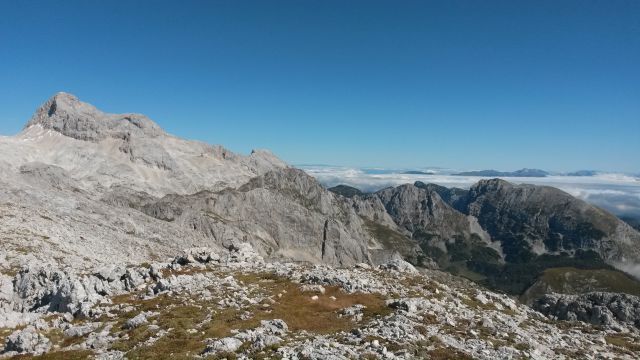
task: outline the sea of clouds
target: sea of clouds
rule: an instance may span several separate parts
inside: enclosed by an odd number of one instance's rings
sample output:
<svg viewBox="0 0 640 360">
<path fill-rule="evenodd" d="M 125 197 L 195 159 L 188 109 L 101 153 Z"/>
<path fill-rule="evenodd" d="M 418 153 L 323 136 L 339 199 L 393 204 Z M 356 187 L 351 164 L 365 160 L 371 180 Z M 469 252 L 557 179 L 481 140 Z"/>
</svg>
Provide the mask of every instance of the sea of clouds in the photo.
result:
<svg viewBox="0 0 640 360">
<path fill-rule="evenodd" d="M 592 176 L 574 176 L 554 175 L 538 178 L 529 178 L 509 177 L 504 179 L 514 183 L 524 183 L 553 186 L 622 217 L 640 218 L 640 178 L 632 175 L 609 173 L 600 173 Z M 363 191 L 370 192 L 387 187 L 419 181 L 436 184 L 448 187 L 456 187 L 466 189 L 485 177 L 465 176 L 456 176 L 452 174 L 456 172 L 450 169 L 434 168 L 420 170 L 434 174 L 405 174 L 403 170 L 397 170 L 374 168 L 356 168 L 320 165 L 304 165 L 299 167 L 316 178 L 327 187 L 343 184 L 355 187 Z"/>
</svg>

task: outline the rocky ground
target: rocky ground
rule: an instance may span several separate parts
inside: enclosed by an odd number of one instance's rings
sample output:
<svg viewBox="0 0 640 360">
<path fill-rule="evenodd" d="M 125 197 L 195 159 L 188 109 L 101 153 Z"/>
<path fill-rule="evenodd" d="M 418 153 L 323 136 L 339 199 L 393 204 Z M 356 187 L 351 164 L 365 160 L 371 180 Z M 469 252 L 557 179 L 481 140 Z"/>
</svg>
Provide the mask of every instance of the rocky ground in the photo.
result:
<svg viewBox="0 0 640 360">
<path fill-rule="evenodd" d="M 505 295 L 487 291 L 465 280 L 434 270 L 418 270 L 400 259 L 374 268 L 365 264 L 345 268 L 264 261 L 246 242 L 221 250 L 191 249 L 169 262 L 125 267 L 109 266 L 81 273 L 45 265 L 23 267 L 12 277 L 2 276 L 0 335 L 4 344 L 3 357 L 54 359 L 148 359 L 169 358 L 256 359 L 544 359 L 631 359 L 640 357 L 640 331 L 632 324 L 614 318 L 600 326 L 579 322 L 553 320 Z"/>
</svg>

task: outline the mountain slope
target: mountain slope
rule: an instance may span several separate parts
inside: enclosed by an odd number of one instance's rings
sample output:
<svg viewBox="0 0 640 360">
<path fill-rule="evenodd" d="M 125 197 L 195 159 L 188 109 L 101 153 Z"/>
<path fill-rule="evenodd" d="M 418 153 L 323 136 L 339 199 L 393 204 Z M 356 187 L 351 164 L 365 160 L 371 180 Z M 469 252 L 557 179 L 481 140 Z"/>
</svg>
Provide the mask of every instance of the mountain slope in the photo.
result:
<svg viewBox="0 0 640 360">
<path fill-rule="evenodd" d="M 608 263 L 622 269 L 626 269 L 640 261 L 640 234 L 628 225 L 611 214 L 574 197 L 558 189 L 545 186 L 523 185 L 515 185 L 502 180 L 495 179 L 481 181 L 472 187 L 468 195 L 466 212 L 475 217 L 494 239 L 501 239 L 507 259 L 513 262 L 526 261 L 534 255 L 567 253 L 574 254 L 577 250 L 594 251 Z"/>
<path fill-rule="evenodd" d="M 201 142 L 184 140 L 167 134 L 155 123 L 143 115 L 133 114 L 111 114 L 105 113 L 69 94 L 59 92 L 38 109 L 23 131 L 16 136 L 0 138 L 0 150 L 4 155 L 0 168 L 15 172 L 21 166 L 30 162 L 40 162 L 61 167 L 86 190 L 98 190 L 115 185 L 120 185 L 158 196 L 174 193 L 187 194 L 203 190 L 218 190 L 230 186 L 239 186 L 253 177 L 273 169 L 286 167 L 285 163 L 266 151 L 255 151 L 249 156 L 237 155 L 220 146 L 213 146 Z"/>
<path fill-rule="evenodd" d="M 105 113 L 69 94 L 58 93 L 39 108 L 19 135 L 1 138 L 0 184 L 5 190 L 0 195 L 0 231 L 6 239 L 4 247 L 7 251 L 0 266 L 6 273 L 32 262 L 61 263 L 75 267 L 88 267 L 97 263 L 126 263 L 159 260 L 187 247 L 205 246 L 215 248 L 232 243 L 251 242 L 264 257 L 339 265 L 370 261 L 369 247 L 380 247 L 367 230 L 364 222 L 343 199 L 326 190 L 303 172 L 293 169 L 266 151 L 255 151 L 249 156 L 237 155 L 221 147 L 181 139 L 166 133 L 155 123 L 143 115 Z"/>
<path fill-rule="evenodd" d="M 419 182 L 381 190 L 371 195 L 353 197 L 355 210 L 373 220 L 390 218 L 399 231 L 419 245 L 424 254 L 435 260 L 442 269 L 468 277 L 496 289 L 520 295 L 536 282 L 546 269 L 564 267 L 610 271 L 617 269 L 639 277 L 640 251 L 640 233 L 607 212 L 591 205 L 555 188 L 530 185 L 514 185 L 502 180 L 481 180 L 468 191 Z M 372 206 L 378 200 L 382 206 Z M 382 207 L 386 214 L 380 214 Z"/>
</svg>

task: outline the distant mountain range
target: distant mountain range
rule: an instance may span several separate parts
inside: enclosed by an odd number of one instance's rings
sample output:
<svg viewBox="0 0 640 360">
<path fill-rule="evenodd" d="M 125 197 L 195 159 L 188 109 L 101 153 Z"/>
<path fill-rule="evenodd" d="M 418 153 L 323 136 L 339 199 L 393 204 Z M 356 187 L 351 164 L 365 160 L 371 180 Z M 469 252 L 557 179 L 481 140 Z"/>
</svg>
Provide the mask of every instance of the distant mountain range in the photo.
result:
<svg viewBox="0 0 640 360">
<path fill-rule="evenodd" d="M 568 176 L 594 176 L 599 174 L 599 172 L 594 170 L 581 170 L 573 172 L 572 172 L 565 174 Z"/>
<path fill-rule="evenodd" d="M 412 170 L 408 170 L 410 171 L 404 171 L 400 174 L 418 175 L 433 175 L 436 173 L 427 171 Z"/>
<path fill-rule="evenodd" d="M 454 174 L 452 175 L 461 176 L 468 176 L 491 177 L 545 177 L 551 174 L 543 170 L 537 169 L 529 169 L 525 168 L 523 169 L 511 172 L 506 172 L 494 170 L 467 171 Z"/>
</svg>

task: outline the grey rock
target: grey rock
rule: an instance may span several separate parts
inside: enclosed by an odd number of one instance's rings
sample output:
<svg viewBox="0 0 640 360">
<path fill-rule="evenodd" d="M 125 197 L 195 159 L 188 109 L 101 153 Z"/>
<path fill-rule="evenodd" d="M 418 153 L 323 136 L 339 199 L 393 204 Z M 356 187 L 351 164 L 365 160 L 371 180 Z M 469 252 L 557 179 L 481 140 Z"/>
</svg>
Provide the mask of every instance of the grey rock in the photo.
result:
<svg viewBox="0 0 640 360">
<path fill-rule="evenodd" d="M 150 315 L 146 313 L 141 313 L 126 321 L 123 326 L 126 329 L 133 329 L 141 326 L 147 323 L 148 323 L 147 317 Z"/>
<path fill-rule="evenodd" d="M 554 317 L 560 320 L 579 321 L 585 322 L 597 325 L 607 325 L 614 326 L 619 323 L 629 326 L 634 326 L 640 329 L 640 298 L 632 295 L 600 292 L 594 292 L 580 295 L 548 294 L 537 300 L 533 303 L 532 307 L 545 315 Z"/>
<path fill-rule="evenodd" d="M 388 300 L 388 306 L 395 309 L 404 311 L 410 314 L 414 314 L 428 307 L 428 303 L 424 299 L 418 298 L 406 298 L 408 299 Z"/>
<path fill-rule="evenodd" d="M 500 179 L 481 180 L 469 190 L 465 212 L 478 219 L 479 224 L 488 231 L 493 239 L 506 243 L 520 239 L 525 241 L 527 247 L 516 251 L 526 251 L 537 255 L 562 251 L 572 254 L 579 250 L 593 250 L 609 263 L 624 270 L 626 265 L 640 262 L 640 234 L 629 226 L 611 214 L 553 187 L 528 185 L 515 185 Z M 507 252 L 506 257 L 508 262 L 513 254 Z"/>
<path fill-rule="evenodd" d="M 36 125 L 40 125 L 46 129 L 51 129 L 78 140 L 95 141 L 103 140 L 108 137 L 119 138 L 131 136 L 157 137 L 164 134 L 159 126 L 143 115 L 135 114 L 116 115 L 103 113 L 91 105 L 80 101 L 73 95 L 65 93 L 58 93 L 39 108 L 31 120 L 26 124 L 26 128 Z"/>
<path fill-rule="evenodd" d="M 51 344 L 48 338 L 38 332 L 32 325 L 22 330 L 18 330 L 9 335 L 6 342 L 5 351 L 7 352 L 28 353 L 37 355 L 46 352 L 51 348 Z"/>
<path fill-rule="evenodd" d="M 203 354 L 203 355 L 207 356 L 209 355 L 213 355 L 220 352 L 235 352 L 243 343 L 242 341 L 234 337 L 228 337 L 220 339 L 214 341 L 208 345 Z"/>
<path fill-rule="evenodd" d="M 415 267 L 409 263 L 401 259 L 395 259 L 379 266 L 380 269 L 385 270 L 396 271 L 402 273 L 416 274 L 419 273 Z"/>
<path fill-rule="evenodd" d="M 84 336 L 92 332 L 98 328 L 102 325 L 99 321 L 94 323 L 90 323 L 82 325 L 74 326 L 69 327 L 63 332 L 66 337 L 79 337 Z"/>
</svg>

